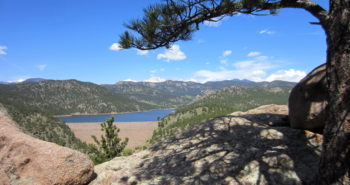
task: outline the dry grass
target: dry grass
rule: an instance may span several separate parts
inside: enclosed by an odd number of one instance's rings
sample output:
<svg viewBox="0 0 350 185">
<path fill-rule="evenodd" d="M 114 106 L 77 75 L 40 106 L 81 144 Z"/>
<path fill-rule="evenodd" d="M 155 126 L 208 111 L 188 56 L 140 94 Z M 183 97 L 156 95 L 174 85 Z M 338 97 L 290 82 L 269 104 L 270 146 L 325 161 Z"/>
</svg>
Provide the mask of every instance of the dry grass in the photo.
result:
<svg viewBox="0 0 350 185">
<path fill-rule="evenodd" d="M 115 122 L 114 124 L 120 129 L 119 136 L 122 138 L 128 137 L 129 138 L 129 142 L 127 146 L 127 148 L 133 148 L 135 147 L 144 145 L 147 139 L 151 137 L 152 133 L 157 127 L 158 122 Z M 91 135 L 95 135 L 98 139 L 102 133 L 100 129 L 100 123 L 67 123 L 67 124 L 78 138 L 88 143 L 93 143 L 93 138 L 92 140 Z"/>
</svg>

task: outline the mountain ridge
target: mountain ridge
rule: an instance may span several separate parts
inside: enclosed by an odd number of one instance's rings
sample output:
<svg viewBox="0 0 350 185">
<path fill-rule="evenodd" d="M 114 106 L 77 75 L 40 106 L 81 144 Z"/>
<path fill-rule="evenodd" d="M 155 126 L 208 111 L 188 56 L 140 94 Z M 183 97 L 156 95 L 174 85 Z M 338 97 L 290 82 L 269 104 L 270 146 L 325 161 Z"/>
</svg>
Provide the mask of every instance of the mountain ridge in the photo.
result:
<svg viewBox="0 0 350 185">
<path fill-rule="evenodd" d="M 45 80 L 40 82 L 30 83 L 20 83 L 16 84 L 0 85 L 0 102 L 7 104 L 15 105 L 22 108 L 38 110 L 56 115 L 76 113 L 99 113 L 122 112 L 137 111 L 158 108 L 158 106 L 148 104 L 136 101 L 122 95 L 111 92 L 104 88 L 96 84 L 74 80 Z"/>
<path fill-rule="evenodd" d="M 223 116 L 236 111 L 245 111 L 262 105 L 271 104 L 287 105 L 290 91 L 292 87 L 287 86 L 270 88 L 266 87 L 253 87 L 249 88 L 247 87 L 231 86 L 220 90 L 214 91 L 202 96 L 200 96 L 190 103 L 179 107 L 172 113 L 161 119 L 157 128 L 149 141 L 151 143 L 155 143 L 171 136 L 202 122 L 218 116 Z"/>
<path fill-rule="evenodd" d="M 156 104 L 167 107 L 174 107 L 189 103 L 197 98 L 196 97 L 204 95 L 214 91 L 233 86 L 239 86 L 251 88 L 252 87 L 264 87 L 271 88 L 284 86 L 288 87 L 292 87 L 297 84 L 293 82 L 282 81 L 262 82 L 254 82 L 249 80 L 245 80 L 233 79 L 235 80 L 215 81 L 203 83 L 179 81 L 169 80 L 162 82 L 140 82 L 122 81 L 116 82 L 114 85 L 108 84 L 101 85 L 104 87 L 116 93 L 119 93 L 132 98 L 136 100 L 153 104 Z M 147 92 L 147 97 L 145 97 L 145 92 Z"/>
</svg>

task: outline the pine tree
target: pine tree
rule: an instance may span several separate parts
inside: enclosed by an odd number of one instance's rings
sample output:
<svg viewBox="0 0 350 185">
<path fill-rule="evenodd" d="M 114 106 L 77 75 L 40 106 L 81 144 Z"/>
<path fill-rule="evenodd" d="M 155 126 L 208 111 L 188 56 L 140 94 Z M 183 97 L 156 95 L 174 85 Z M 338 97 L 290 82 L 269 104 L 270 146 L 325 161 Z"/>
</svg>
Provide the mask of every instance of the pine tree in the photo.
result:
<svg viewBox="0 0 350 185">
<path fill-rule="evenodd" d="M 126 138 L 123 142 L 118 136 L 118 134 L 120 130 L 114 124 L 113 126 L 114 118 L 112 117 L 105 122 L 101 123 L 101 131 L 103 131 L 103 135 L 101 135 L 101 139 L 99 141 L 95 136 L 91 136 L 96 144 L 97 145 L 91 144 L 89 145 L 90 153 L 89 155 L 95 164 L 104 163 L 102 162 L 108 161 L 114 158 L 115 157 L 120 156 L 126 146 L 128 142 L 128 138 Z"/>
</svg>

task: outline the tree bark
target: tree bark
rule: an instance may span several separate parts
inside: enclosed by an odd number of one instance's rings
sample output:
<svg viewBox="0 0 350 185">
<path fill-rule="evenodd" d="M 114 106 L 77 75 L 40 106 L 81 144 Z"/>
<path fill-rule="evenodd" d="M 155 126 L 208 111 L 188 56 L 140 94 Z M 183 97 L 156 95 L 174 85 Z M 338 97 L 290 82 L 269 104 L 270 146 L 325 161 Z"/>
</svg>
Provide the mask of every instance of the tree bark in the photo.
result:
<svg viewBox="0 0 350 185">
<path fill-rule="evenodd" d="M 327 43 L 328 47 L 327 52 L 327 74 L 329 95 L 328 119 L 325 126 L 324 133 L 323 149 L 320 162 L 319 175 L 317 184 L 325 185 L 338 184 L 350 184 L 349 176 L 350 158 L 350 75 L 350 0 L 333 0 L 330 5 L 329 20 L 325 28 L 327 36 Z"/>
</svg>

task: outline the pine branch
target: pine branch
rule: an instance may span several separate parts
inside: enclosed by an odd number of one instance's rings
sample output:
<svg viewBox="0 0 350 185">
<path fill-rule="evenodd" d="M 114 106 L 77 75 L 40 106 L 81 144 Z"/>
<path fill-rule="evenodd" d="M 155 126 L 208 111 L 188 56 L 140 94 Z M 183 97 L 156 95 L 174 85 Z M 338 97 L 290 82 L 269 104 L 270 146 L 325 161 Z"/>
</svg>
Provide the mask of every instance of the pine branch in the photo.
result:
<svg viewBox="0 0 350 185">
<path fill-rule="evenodd" d="M 276 14 L 278 9 L 285 8 L 299 8 L 304 9 L 319 19 L 321 25 L 325 27 L 328 19 L 328 12 L 319 5 L 310 0 L 239 0 L 170 0 L 166 0 L 166 3 L 162 4 L 156 4 L 143 11 L 146 13 L 142 19 L 132 21 L 126 27 L 138 33 L 141 36 L 138 38 L 127 32 L 121 35 L 119 44 L 126 49 L 132 47 L 142 50 L 156 49 L 162 47 L 169 47 L 174 43 L 181 40 L 190 40 L 193 32 L 199 29 L 199 25 L 205 21 L 216 21 L 216 18 L 223 18 L 226 16 L 232 16 L 239 13 L 263 16 Z"/>
</svg>

